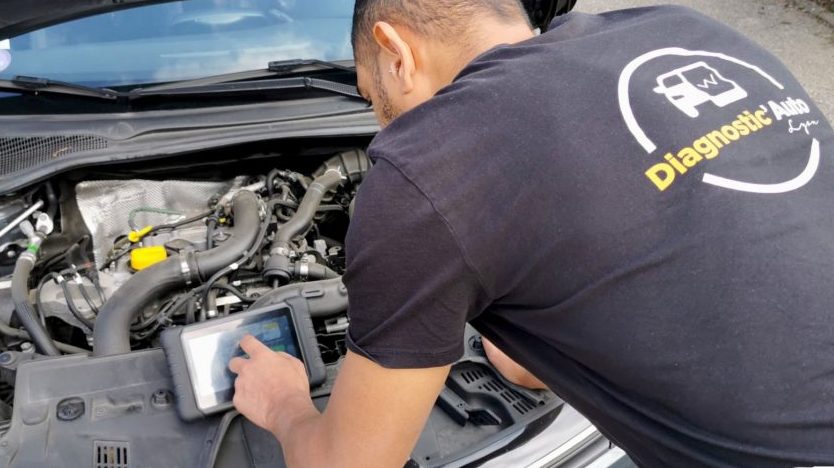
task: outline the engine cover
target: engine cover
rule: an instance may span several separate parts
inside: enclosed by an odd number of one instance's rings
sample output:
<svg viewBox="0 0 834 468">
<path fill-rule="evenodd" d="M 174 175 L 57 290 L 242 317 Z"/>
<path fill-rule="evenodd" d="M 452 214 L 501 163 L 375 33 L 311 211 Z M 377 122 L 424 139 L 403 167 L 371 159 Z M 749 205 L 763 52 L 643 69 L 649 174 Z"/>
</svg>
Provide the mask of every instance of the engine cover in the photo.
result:
<svg viewBox="0 0 834 468">
<path fill-rule="evenodd" d="M 217 425 L 216 418 L 189 423 L 180 420 L 175 410 L 171 381 L 164 354 L 160 348 L 121 355 L 98 358 L 76 355 L 33 361 L 20 366 L 17 372 L 13 425 L 0 444 L 0 466 L 19 467 L 67 466 L 109 468 L 141 466 L 192 467 L 207 447 Z"/>
</svg>

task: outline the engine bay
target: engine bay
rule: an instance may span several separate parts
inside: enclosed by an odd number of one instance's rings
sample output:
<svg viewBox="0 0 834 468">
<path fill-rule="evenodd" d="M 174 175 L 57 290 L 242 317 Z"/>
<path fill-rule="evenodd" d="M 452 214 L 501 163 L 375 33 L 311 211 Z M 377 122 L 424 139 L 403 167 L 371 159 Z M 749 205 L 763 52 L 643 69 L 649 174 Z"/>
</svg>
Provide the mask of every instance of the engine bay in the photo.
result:
<svg viewBox="0 0 834 468">
<path fill-rule="evenodd" d="M 38 321 L 53 340 L 106 355 L 159 346 L 159 333 L 168 327 L 191 324 L 244 311 L 257 303 L 298 290 L 294 285 L 313 282 L 324 287 L 326 297 L 314 303 L 327 303 L 324 311 L 314 311 L 323 358 L 330 364 L 344 354 L 347 300 L 338 280 L 345 267 L 344 241 L 353 199 L 363 176 L 370 167 L 370 161 L 360 149 L 334 155 L 309 175 L 279 168 L 258 176 L 238 175 L 218 181 L 130 179 L 118 180 L 87 180 L 76 183 L 58 207 L 46 207 L 54 212 L 78 214 L 73 218 L 52 219 L 47 211 L 36 212 L 38 227 L 26 220 L 21 223 L 33 238 L 43 237 L 41 251 L 27 280 Z M 65 225 L 62 233 L 47 228 L 46 223 Z M 76 240 L 68 240 L 71 231 L 81 231 Z M 30 239 L 20 239 L 19 251 L 29 248 L 21 244 Z"/>
<path fill-rule="evenodd" d="M 356 196 L 372 163 L 359 145 L 310 149 L 302 147 L 288 158 L 256 152 L 219 158 L 209 153 L 153 165 L 123 164 L 63 175 L 33 187 L 26 193 L 0 200 L 0 226 L 13 226 L 0 236 L 0 385 L 0 465 L 23 466 L 104 466 L 240 466 L 243 459 L 253 466 L 282 466 L 280 448 L 270 436 L 243 420 L 227 421 L 229 413 L 190 422 L 177 416 L 174 385 L 159 339 L 164 330 L 202 323 L 277 304 L 304 311 L 312 320 L 316 343 L 327 377 L 310 391 L 320 409 L 325 406 L 342 358 L 346 353 L 345 338 L 349 324 L 347 291 L 340 279 L 345 269 L 345 240 Z M 550 392 L 529 391 L 509 384 L 487 362 L 476 330 L 467 328 L 466 355 L 452 371 L 413 456 L 419 465 L 431 466 L 487 450 L 499 440 L 516 443 L 542 430 L 560 413 L 561 401 Z M 536 430 L 519 430 L 532 421 L 541 421 Z M 108 464 L 122 456 L 136 464 Z"/>
</svg>

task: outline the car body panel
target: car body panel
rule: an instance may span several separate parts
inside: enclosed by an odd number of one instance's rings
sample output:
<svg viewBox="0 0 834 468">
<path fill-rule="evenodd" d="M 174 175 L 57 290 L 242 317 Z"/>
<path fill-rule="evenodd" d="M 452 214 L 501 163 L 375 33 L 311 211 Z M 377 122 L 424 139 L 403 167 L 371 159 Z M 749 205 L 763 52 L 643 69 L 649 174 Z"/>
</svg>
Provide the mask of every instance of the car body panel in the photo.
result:
<svg viewBox="0 0 834 468">
<path fill-rule="evenodd" d="M 9 0 L 3 3 L 3 13 L 0 17 L 0 39 L 5 39 L 41 28 L 83 17 L 144 5 L 163 3 L 169 3 L 176 0 L 122 0 L 118 1 L 106 0 Z M 530 14 L 536 27 L 545 27 L 554 16 L 570 10 L 577 0 L 521 0 Z"/>
</svg>

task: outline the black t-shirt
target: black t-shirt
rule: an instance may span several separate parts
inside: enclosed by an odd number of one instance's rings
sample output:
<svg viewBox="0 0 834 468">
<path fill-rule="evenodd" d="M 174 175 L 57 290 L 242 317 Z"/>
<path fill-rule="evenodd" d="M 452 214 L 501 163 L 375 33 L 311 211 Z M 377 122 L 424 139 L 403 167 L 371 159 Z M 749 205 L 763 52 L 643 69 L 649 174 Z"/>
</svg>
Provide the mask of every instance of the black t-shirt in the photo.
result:
<svg viewBox="0 0 834 468">
<path fill-rule="evenodd" d="M 574 13 L 557 20 L 547 33 L 517 45 L 498 47 L 480 56 L 432 100 L 399 117 L 374 140 L 368 152 L 376 163 L 360 191 L 347 243 L 348 267 L 344 278 L 350 295 L 349 348 L 393 369 L 451 364 L 463 353 L 462 334 L 467 321 L 549 385 L 643 466 L 786 466 L 834 464 L 834 131 L 802 87 L 777 59 L 736 32 L 686 8 L 658 7 L 591 15 Z"/>
</svg>

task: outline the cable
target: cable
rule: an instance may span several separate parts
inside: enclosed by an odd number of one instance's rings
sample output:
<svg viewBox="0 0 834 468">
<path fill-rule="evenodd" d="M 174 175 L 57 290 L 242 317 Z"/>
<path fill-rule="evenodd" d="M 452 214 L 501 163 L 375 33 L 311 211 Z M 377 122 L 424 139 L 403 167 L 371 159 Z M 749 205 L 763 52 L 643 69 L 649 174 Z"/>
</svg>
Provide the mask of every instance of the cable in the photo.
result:
<svg viewBox="0 0 834 468">
<path fill-rule="evenodd" d="M 93 323 L 83 316 L 74 301 L 70 293 L 70 291 L 67 285 L 68 281 L 63 281 L 60 283 L 66 300 L 71 312 L 75 318 L 85 326 L 92 332 L 94 328 Z"/>
<path fill-rule="evenodd" d="M 245 295 L 243 292 L 231 285 L 227 284 L 219 283 L 215 283 L 211 289 L 218 289 L 226 291 L 230 293 L 235 296 L 243 302 L 249 304 L 254 303 L 257 299 L 257 298 Z"/>
<path fill-rule="evenodd" d="M 39 283 L 36 289 L 35 296 L 36 310 L 39 316 L 41 322 L 44 326 L 44 330 L 48 333 L 48 331 L 46 328 L 45 309 L 42 302 L 42 290 L 46 283 L 50 280 L 54 280 L 58 276 L 54 273 L 50 273 L 42 278 Z"/>
<path fill-rule="evenodd" d="M 77 284 L 83 298 L 93 313 L 97 315 L 99 311 L 98 306 L 96 306 L 91 297 L 84 286 L 83 281 L 79 281 Z"/>
<path fill-rule="evenodd" d="M 93 313 L 93 314 L 97 315 L 99 310 L 84 286 L 82 282 L 81 284 L 77 284 L 83 298 Z"/>
<path fill-rule="evenodd" d="M 107 299 L 106 298 L 103 290 L 98 279 L 97 273 L 94 272 L 90 274 L 90 278 L 95 288 L 101 304 L 105 303 Z"/>
<path fill-rule="evenodd" d="M 215 212 L 212 210 L 174 223 L 162 225 L 155 226 L 149 231 L 147 235 L 158 232 L 162 230 L 176 229 L 185 225 L 194 223 L 202 220 L 211 216 Z"/>
<path fill-rule="evenodd" d="M 141 207 L 130 211 L 128 220 L 128 224 L 132 230 L 136 231 L 141 228 L 135 224 L 135 218 L 138 213 L 147 213 L 167 215 L 169 216 L 174 215 L 182 217 L 184 215 L 181 213 L 176 211 L 164 209 L 149 207 Z"/>
</svg>

